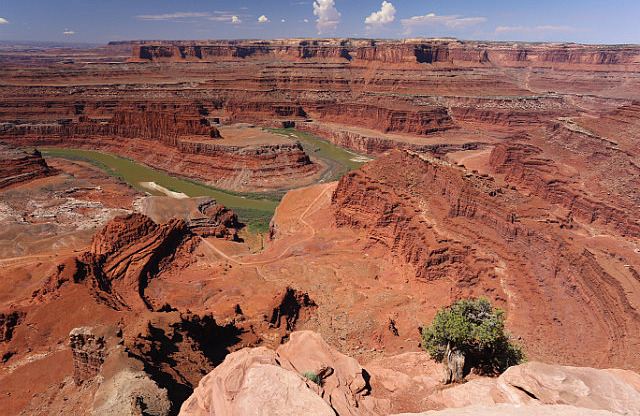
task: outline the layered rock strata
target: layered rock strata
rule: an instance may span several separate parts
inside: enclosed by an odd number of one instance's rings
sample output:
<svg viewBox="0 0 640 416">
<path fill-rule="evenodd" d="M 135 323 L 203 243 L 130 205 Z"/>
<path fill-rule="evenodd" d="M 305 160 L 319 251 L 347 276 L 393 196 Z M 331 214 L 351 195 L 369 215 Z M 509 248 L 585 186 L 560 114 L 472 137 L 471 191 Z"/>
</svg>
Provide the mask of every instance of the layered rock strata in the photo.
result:
<svg viewBox="0 0 640 416">
<path fill-rule="evenodd" d="M 54 174 L 56 171 L 47 165 L 41 154 L 36 149 L 29 153 L 4 143 L 0 143 L 0 190 L 7 188 L 13 185 L 22 183 Z"/>
<path fill-rule="evenodd" d="M 147 217 L 140 214 L 132 214 L 115 218 L 106 225 L 104 229 L 93 237 L 89 250 L 76 258 L 71 258 L 59 266 L 55 275 L 51 276 L 43 289 L 36 294 L 41 296 L 55 292 L 64 282 L 83 283 L 89 286 L 93 295 L 116 309 L 153 309 L 162 305 L 153 305 L 145 295 L 145 289 L 149 281 L 161 267 L 161 263 L 172 260 L 183 246 L 188 243 L 189 232 L 186 223 L 182 220 L 175 219 L 161 225 L 157 225 Z"/>
<path fill-rule="evenodd" d="M 312 162 L 299 143 L 251 146 L 219 144 L 220 132 L 204 118 L 182 116 L 160 111 L 130 110 L 118 110 L 107 123 L 81 115 L 77 121 L 45 124 L 32 123 L 22 124 L 6 124 L 2 130 L 5 137 L 11 136 L 13 143 L 31 146 L 50 146 L 71 147 L 106 151 L 132 158 L 160 170 L 176 175 L 206 182 L 233 189 L 280 188 L 292 183 L 306 183 L 323 169 Z"/>
<path fill-rule="evenodd" d="M 192 61 L 215 62 L 221 59 L 238 60 L 249 58 L 260 59 L 266 56 L 273 56 L 283 59 L 336 59 L 334 60 L 397 63 L 448 63 L 453 62 L 482 64 L 515 65 L 526 63 L 533 63 L 539 65 L 562 64 L 604 65 L 617 64 L 640 64 L 640 54 L 634 46 L 607 46 L 564 44 L 523 44 L 504 42 L 486 43 L 451 40 L 430 40 L 408 39 L 400 41 L 390 41 L 343 39 L 331 39 L 303 40 L 289 39 L 279 40 L 246 42 L 230 41 L 206 42 L 199 44 L 193 41 L 181 42 L 168 42 L 164 44 L 143 44 L 133 45 L 132 61 L 148 61 L 169 62 Z"/>
<path fill-rule="evenodd" d="M 408 274 L 412 280 L 437 287 L 449 285 L 452 298 L 469 297 L 476 293 L 488 293 L 506 305 L 517 332 L 527 338 L 537 331 L 531 320 L 548 323 L 545 332 L 550 340 L 561 339 L 564 351 L 568 346 L 607 349 L 612 363 L 628 364 L 640 345 L 637 338 L 628 338 L 640 324 L 633 295 L 639 288 L 632 272 L 635 268 L 632 258 L 614 267 L 603 256 L 611 252 L 608 248 L 581 242 L 583 233 L 594 225 L 581 223 L 578 216 L 552 206 L 532 196 L 527 197 L 496 183 L 493 177 L 476 175 L 444 161 L 405 151 L 398 151 L 343 176 L 331 200 L 338 226 L 364 230 L 372 245 L 382 246 L 409 270 Z M 535 348 L 543 355 L 554 354 L 550 345 L 535 344 Z M 597 330 L 585 332 L 585 322 Z"/>
</svg>

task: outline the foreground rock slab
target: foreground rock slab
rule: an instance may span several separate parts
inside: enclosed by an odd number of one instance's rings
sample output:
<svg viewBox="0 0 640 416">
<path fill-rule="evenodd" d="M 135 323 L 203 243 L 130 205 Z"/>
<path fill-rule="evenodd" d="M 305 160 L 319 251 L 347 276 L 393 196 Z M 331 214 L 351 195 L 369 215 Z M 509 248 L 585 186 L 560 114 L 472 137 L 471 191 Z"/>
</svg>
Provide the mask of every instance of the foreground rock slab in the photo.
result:
<svg viewBox="0 0 640 416">
<path fill-rule="evenodd" d="M 297 415 L 302 414 L 352 416 L 386 415 L 394 413 L 398 416 L 421 415 L 589 415 L 640 415 L 640 392 L 614 373 L 619 372 L 632 381 L 638 374 L 622 370 L 601 370 L 583 367 L 571 367 L 532 362 L 510 368 L 498 378 L 474 376 L 468 383 L 447 387 L 439 384 L 435 363 L 426 363 L 424 354 L 411 353 L 372 362 L 363 367 L 357 361 L 334 350 L 316 332 L 300 331 L 291 334 L 290 341 L 274 351 L 263 347 L 241 350 L 228 355 L 223 363 L 202 379 L 193 394 L 182 406 L 179 415 Z M 318 378 L 315 382 L 304 378 L 301 373 L 313 372 Z M 410 409 L 415 413 L 399 413 Z"/>
<path fill-rule="evenodd" d="M 617 414 L 606 411 L 586 409 L 563 405 L 547 405 L 537 406 L 533 405 L 527 406 L 508 404 L 488 405 L 485 404 L 481 405 L 475 405 L 462 408 L 448 409 L 437 411 L 429 411 L 421 413 L 411 413 L 397 414 L 392 416 L 545 416 L 549 415 L 564 416 L 609 416 Z"/>
</svg>

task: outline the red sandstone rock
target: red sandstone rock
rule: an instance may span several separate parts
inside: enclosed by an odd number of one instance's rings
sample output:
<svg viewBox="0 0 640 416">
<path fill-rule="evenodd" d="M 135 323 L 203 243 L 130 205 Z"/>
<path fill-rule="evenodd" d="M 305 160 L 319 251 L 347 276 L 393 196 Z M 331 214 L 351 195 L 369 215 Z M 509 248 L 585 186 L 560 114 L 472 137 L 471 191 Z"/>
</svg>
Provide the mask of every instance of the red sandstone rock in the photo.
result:
<svg viewBox="0 0 640 416">
<path fill-rule="evenodd" d="M 606 371 L 589 368 L 554 366 L 537 362 L 531 362 L 510 368 L 497 379 L 497 392 L 505 397 L 506 402 L 517 404 L 565 404 L 583 408 L 599 410 L 606 410 L 616 414 L 631 415 L 640 413 L 640 393 L 620 378 Z"/>
<path fill-rule="evenodd" d="M 577 408 L 572 406 L 560 405 L 531 405 L 497 404 L 493 405 L 479 404 L 461 408 L 449 409 L 419 413 L 405 413 L 393 415 L 394 416 L 545 416 L 549 415 L 566 416 L 611 416 L 616 414 L 608 411 Z"/>
<path fill-rule="evenodd" d="M 0 143 L 0 190 L 4 189 L 12 185 L 27 182 L 39 178 L 51 175 L 55 173 L 55 169 L 50 168 L 37 150 L 28 153 L 4 143 Z"/>
<path fill-rule="evenodd" d="M 621 379 L 604 370 L 557 366 L 533 362 L 513 367 L 498 378 L 480 377 L 464 384 L 443 388 L 433 377 L 440 377 L 439 372 L 429 370 L 435 363 L 426 358 L 427 354 L 405 354 L 370 363 L 363 368 L 355 361 L 330 348 L 318 334 L 304 331 L 291 333 L 291 341 L 278 348 L 277 352 L 264 348 L 244 349 L 228 355 L 223 363 L 202 379 L 194 393 L 182 406 L 180 415 L 229 414 L 253 414 L 257 412 L 286 415 L 298 414 L 301 407 L 309 406 L 308 412 L 324 413 L 327 405 L 338 415 L 370 415 L 393 414 L 400 409 L 418 412 L 433 409 L 450 409 L 420 413 L 401 413 L 407 415 L 471 414 L 476 410 L 478 414 L 531 415 L 555 414 L 564 415 L 588 415 L 637 414 L 639 393 Z M 320 376 L 321 386 L 301 378 L 302 368 L 310 369 Z M 320 396 L 325 400 L 325 406 L 319 403 Z M 264 402 L 272 396 L 274 403 Z M 258 376 L 262 381 L 261 385 L 256 384 Z"/>
<path fill-rule="evenodd" d="M 615 269 L 600 257 L 602 252 L 594 246 L 580 242 L 581 224 L 575 220 L 552 214 L 558 210 L 539 199 L 523 196 L 512 190 L 499 186 L 493 178 L 476 175 L 443 161 L 414 153 L 396 151 L 344 176 L 339 183 L 332 200 L 337 225 L 364 231 L 373 245 L 382 247 L 409 271 L 408 275 L 416 281 L 439 288 L 444 287 L 453 299 L 488 294 L 499 303 L 506 305 L 513 331 L 528 340 L 524 343 L 544 355 L 572 350 L 611 351 L 600 356 L 605 360 L 619 360 L 617 365 L 633 365 L 637 342 L 628 338 L 630 334 L 637 333 L 638 315 L 634 307 L 633 289 L 626 294 L 623 288 L 632 278 L 630 267 Z M 539 345 L 532 338 L 530 322 L 545 322 L 545 341 Z M 583 335 L 585 320 L 602 329 L 589 331 L 589 336 Z M 551 347 L 558 339 L 563 339 L 562 348 Z"/>
<path fill-rule="evenodd" d="M 230 354 L 221 365 L 203 378 L 191 397 L 181 406 L 180 415 L 202 416 L 216 414 L 235 416 L 270 414 L 283 415 L 308 413 L 327 416 L 335 414 L 332 408 L 313 391 L 302 376 L 286 370 L 279 366 L 275 352 L 262 347 L 250 350 L 246 349 Z"/>
<path fill-rule="evenodd" d="M 52 276 L 40 294 L 45 295 L 56 290 L 66 281 L 78 283 L 83 282 L 88 285 L 95 296 L 106 301 L 112 308 L 139 309 L 153 309 L 154 307 L 144 293 L 147 284 L 161 266 L 162 262 L 173 258 L 181 245 L 185 242 L 188 233 L 186 222 L 176 219 L 161 225 L 157 225 L 147 217 L 140 214 L 132 214 L 126 216 L 118 217 L 108 223 L 103 230 L 94 236 L 89 250 L 77 258 L 72 258 L 59 266 L 56 274 Z"/>
</svg>

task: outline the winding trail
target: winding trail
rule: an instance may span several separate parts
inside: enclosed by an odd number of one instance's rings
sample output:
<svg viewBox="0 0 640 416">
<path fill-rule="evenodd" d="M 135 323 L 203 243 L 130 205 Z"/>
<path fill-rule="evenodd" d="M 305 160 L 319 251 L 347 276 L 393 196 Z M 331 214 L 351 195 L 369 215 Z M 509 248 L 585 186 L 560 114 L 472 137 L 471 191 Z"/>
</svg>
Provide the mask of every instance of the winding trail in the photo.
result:
<svg viewBox="0 0 640 416">
<path fill-rule="evenodd" d="M 75 253 L 82 250 L 74 249 L 68 249 L 66 250 L 62 250 L 58 252 L 52 253 L 43 253 L 27 255 L 7 258 L 0 258 L 0 267 L 4 268 L 5 267 L 15 266 L 23 264 L 27 264 L 32 262 L 32 259 L 45 258 L 58 257 L 63 256 L 69 254 Z"/>
<path fill-rule="evenodd" d="M 293 246 L 303 243 L 312 239 L 317 230 L 310 224 L 304 218 L 323 196 L 330 190 L 334 188 L 334 184 L 327 184 L 325 188 L 307 207 L 301 214 L 298 219 L 298 221 L 305 225 L 310 230 L 310 235 L 301 240 L 294 241 L 283 249 L 276 257 L 267 260 L 248 262 L 239 260 L 228 255 L 207 240 L 203 239 L 201 240 L 217 254 L 225 259 L 238 265 L 247 266 L 254 266 L 272 263 L 281 259 L 282 259 Z M 258 273 L 262 275 L 259 270 Z"/>
</svg>

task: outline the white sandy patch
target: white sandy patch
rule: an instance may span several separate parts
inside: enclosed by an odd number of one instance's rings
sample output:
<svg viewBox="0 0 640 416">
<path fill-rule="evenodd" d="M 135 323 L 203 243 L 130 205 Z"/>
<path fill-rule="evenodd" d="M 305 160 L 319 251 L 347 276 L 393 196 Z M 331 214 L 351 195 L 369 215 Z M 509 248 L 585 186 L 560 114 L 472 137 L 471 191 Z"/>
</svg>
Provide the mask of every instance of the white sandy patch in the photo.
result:
<svg viewBox="0 0 640 416">
<path fill-rule="evenodd" d="M 170 197 L 178 199 L 182 199 L 189 198 L 186 194 L 179 192 L 175 192 L 153 182 L 139 182 L 139 185 L 148 189 L 149 189 L 161 192 Z"/>
<path fill-rule="evenodd" d="M 355 157 L 350 159 L 350 161 L 357 162 L 369 162 L 373 160 L 374 159 L 364 156 L 357 156 Z"/>
</svg>

